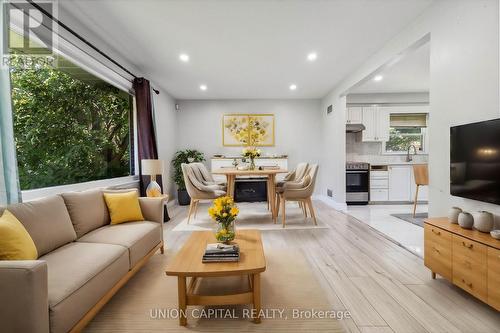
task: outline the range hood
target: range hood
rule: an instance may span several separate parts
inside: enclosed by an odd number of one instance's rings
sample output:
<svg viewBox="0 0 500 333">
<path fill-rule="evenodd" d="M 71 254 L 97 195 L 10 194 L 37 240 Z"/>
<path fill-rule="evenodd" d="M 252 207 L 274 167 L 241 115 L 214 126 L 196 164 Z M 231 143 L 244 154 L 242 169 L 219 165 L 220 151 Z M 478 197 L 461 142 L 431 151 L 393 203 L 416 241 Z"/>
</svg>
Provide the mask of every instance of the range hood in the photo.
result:
<svg viewBox="0 0 500 333">
<path fill-rule="evenodd" d="M 346 124 L 346 133 L 355 133 L 360 132 L 366 129 L 366 127 L 362 124 Z"/>
</svg>

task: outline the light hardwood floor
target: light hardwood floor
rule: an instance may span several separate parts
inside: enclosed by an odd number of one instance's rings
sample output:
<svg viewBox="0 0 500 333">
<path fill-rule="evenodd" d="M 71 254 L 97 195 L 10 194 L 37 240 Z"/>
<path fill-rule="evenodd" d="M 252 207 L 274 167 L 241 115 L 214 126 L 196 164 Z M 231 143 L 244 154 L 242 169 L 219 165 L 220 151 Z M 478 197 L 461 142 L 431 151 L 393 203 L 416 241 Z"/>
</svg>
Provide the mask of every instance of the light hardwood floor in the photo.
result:
<svg viewBox="0 0 500 333">
<path fill-rule="evenodd" d="M 430 271 L 423 265 L 423 260 L 392 242 L 366 224 L 333 209 L 321 202 L 314 201 L 317 218 L 329 225 L 331 229 L 281 230 L 262 231 L 265 252 L 277 249 L 299 248 L 305 255 L 319 282 L 318 286 L 327 295 L 333 310 L 348 310 L 353 318 L 340 321 L 346 331 L 366 333 L 407 332 L 500 332 L 500 313 L 440 278 L 432 281 Z M 181 247 L 190 232 L 171 232 L 172 228 L 186 217 L 187 208 L 176 206 L 170 209 L 171 221 L 165 224 L 166 247 L 176 249 Z M 293 262 L 289 268 L 293 271 Z"/>
</svg>

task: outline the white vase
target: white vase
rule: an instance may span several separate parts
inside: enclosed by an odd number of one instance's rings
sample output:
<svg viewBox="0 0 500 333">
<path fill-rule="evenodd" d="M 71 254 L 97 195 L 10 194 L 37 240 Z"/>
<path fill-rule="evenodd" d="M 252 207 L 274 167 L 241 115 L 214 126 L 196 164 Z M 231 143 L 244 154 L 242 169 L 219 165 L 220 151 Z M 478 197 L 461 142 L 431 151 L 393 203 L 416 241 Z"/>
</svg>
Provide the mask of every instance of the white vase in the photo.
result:
<svg viewBox="0 0 500 333">
<path fill-rule="evenodd" d="M 474 221 L 474 228 L 482 232 L 488 233 L 493 230 L 494 224 L 494 217 L 492 213 L 485 211 L 479 211 L 476 215 Z"/>
<path fill-rule="evenodd" d="M 458 219 L 458 223 L 462 228 L 467 229 L 472 229 L 472 228 L 474 224 L 474 219 L 472 215 L 470 213 L 466 212 L 461 212 L 459 215 Z"/>
<path fill-rule="evenodd" d="M 462 211 L 462 209 L 458 207 L 453 207 L 451 208 L 450 209 L 448 215 L 449 222 L 454 224 L 458 224 L 458 219 L 459 215 Z"/>
</svg>

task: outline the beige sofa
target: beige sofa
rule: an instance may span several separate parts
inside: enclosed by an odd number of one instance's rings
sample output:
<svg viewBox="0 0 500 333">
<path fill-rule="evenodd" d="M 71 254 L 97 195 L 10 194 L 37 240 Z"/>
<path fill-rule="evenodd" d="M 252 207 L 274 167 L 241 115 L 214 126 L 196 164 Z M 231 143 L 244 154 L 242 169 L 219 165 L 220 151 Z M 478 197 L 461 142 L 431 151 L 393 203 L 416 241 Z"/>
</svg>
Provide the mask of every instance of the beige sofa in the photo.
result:
<svg viewBox="0 0 500 333">
<path fill-rule="evenodd" d="M 159 248 L 163 254 L 163 200 L 159 198 L 140 198 L 140 206 L 146 221 L 110 225 L 110 219 L 101 189 L 88 191 L 67 193 L 21 204 L 15 204 L 7 207 L 23 224 L 32 238 L 38 251 L 39 260 L 27 261 L 0 261 L 0 332 L 58 332 L 80 331 L 95 315 L 102 307 Z"/>
</svg>

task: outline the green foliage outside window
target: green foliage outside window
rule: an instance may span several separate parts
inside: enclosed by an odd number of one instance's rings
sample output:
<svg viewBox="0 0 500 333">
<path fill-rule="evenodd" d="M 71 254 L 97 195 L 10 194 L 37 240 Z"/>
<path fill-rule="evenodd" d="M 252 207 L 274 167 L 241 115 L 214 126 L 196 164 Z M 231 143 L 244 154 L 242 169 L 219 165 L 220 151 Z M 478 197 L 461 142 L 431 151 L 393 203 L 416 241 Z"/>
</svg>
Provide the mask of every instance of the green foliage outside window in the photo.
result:
<svg viewBox="0 0 500 333">
<path fill-rule="evenodd" d="M 67 68 L 54 68 L 48 63 L 40 62 L 33 66 L 25 67 L 26 55 L 11 55 L 11 79 L 14 126 L 20 183 L 23 190 L 130 175 L 130 133 L 129 117 L 131 106 L 131 98 L 128 94 L 88 73 L 72 64 Z"/>
<path fill-rule="evenodd" d="M 417 151 L 421 151 L 423 148 L 423 139 L 422 128 L 418 127 L 390 127 L 390 139 L 386 143 L 386 151 L 391 152 L 401 152 L 406 151 L 410 145 L 414 145 L 416 147 Z"/>
</svg>

